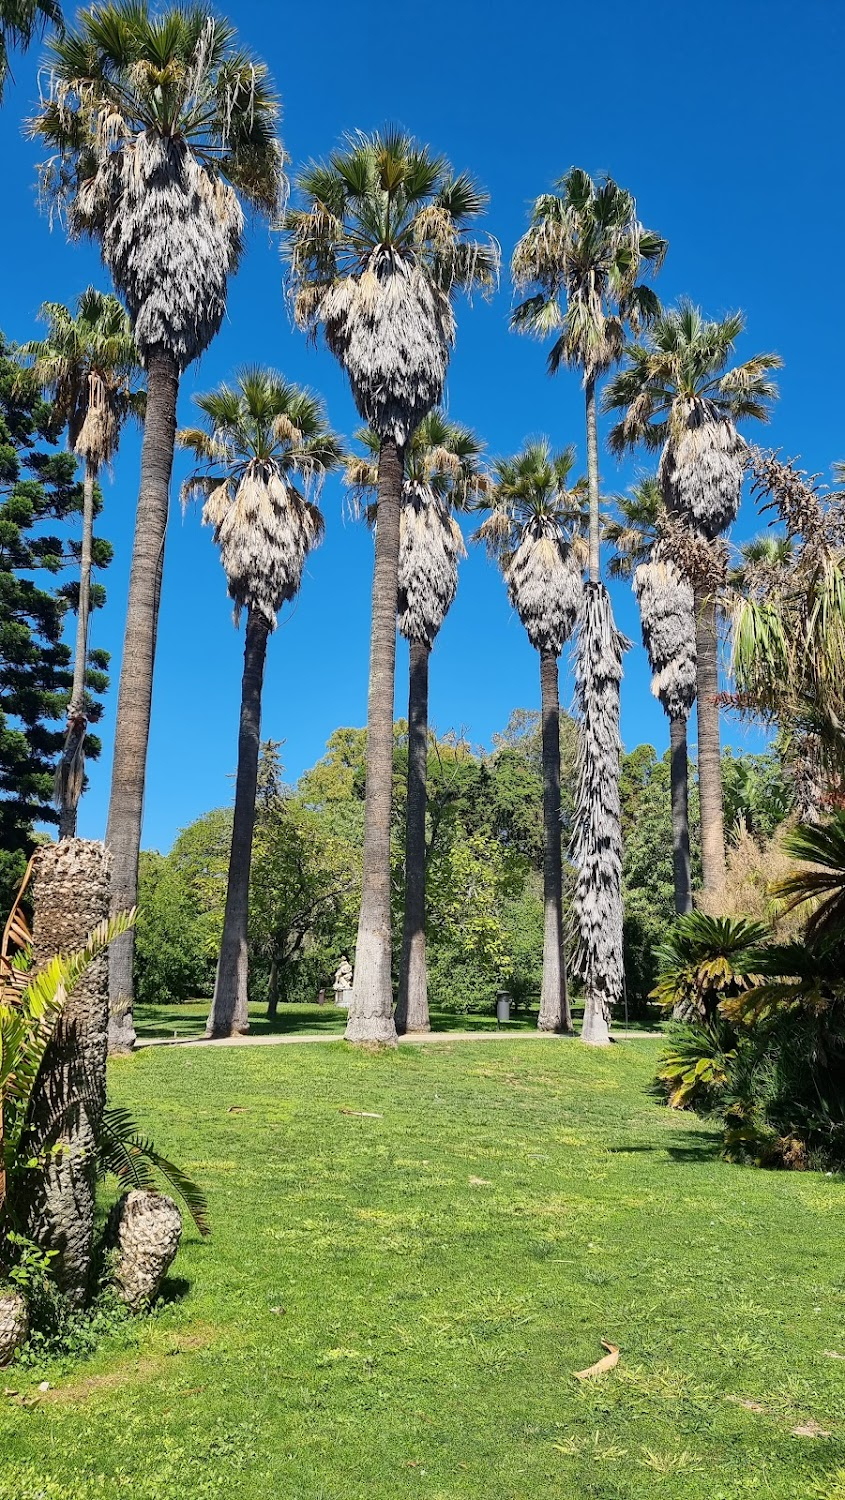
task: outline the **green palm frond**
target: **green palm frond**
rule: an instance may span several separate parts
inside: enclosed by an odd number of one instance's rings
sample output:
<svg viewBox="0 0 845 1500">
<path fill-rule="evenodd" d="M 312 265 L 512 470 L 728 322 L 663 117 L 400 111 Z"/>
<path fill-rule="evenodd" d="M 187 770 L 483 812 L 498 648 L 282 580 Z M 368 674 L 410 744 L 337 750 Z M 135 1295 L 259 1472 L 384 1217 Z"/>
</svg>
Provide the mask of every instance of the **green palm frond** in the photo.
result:
<svg viewBox="0 0 845 1500">
<path fill-rule="evenodd" d="M 808 867 L 791 873 L 774 888 L 774 893 L 785 901 L 785 911 L 791 911 L 808 904 L 811 908 L 806 923 L 806 937 L 812 941 L 842 937 L 845 932 L 845 812 L 838 810 L 826 824 L 800 824 L 783 836 L 782 845 L 787 854 Z"/>
<path fill-rule="evenodd" d="M 156 1150 L 151 1140 L 143 1135 L 128 1110 L 108 1105 L 104 1112 L 98 1143 L 98 1164 L 101 1176 L 110 1173 L 116 1177 L 123 1191 L 133 1188 L 156 1192 L 161 1178 L 183 1200 L 199 1233 L 205 1238 L 211 1233 L 206 1195 L 194 1180 Z"/>
</svg>

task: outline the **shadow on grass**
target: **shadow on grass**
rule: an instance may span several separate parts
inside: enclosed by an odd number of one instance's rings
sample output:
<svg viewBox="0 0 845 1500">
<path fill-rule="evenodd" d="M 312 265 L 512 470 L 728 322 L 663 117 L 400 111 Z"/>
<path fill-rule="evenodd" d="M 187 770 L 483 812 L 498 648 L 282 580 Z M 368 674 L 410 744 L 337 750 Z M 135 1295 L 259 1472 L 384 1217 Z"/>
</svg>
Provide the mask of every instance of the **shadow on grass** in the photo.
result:
<svg viewBox="0 0 845 1500">
<path fill-rule="evenodd" d="M 653 1143 L 607 1147 L 609 1153 L 622 1155 L 635 1154 L 667 1154 L 673 1162 L 680 1164 L 696 1164 L 709 1163 L 721 1160 L 722 1138 L 718 1132 L 710 1131 L 693 1131 L 686 1133 L 682 1144 L 668 1145 Z"/>
<path fill-rule="evenodd" d="M 179 1276 L 169 1276 L 163 1281 L 156 1300 L 156 1306 L 167 1305 L 176 1305 L 187 1299 L 192 1289 L 192 1283 L 187 1278 Z"/>
</svg>

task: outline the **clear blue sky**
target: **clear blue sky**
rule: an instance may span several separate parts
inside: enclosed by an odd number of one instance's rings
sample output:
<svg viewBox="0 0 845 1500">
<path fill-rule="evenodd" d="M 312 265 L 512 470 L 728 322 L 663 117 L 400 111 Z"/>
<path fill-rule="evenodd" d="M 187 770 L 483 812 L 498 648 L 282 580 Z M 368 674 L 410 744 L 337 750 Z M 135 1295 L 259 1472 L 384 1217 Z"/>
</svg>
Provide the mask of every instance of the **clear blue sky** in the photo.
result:
<svg viewBox="0 0 845 1500">
<path fill-rule="evenodd" d="M 499 1 L 429 0 L 426 5 L 328 0 L 317 8 L 234 0 L 227 12 L 245 42 L 267 60 L 284 102 L 283 138 L 295 171 L 307 157 L 324 155 L 346 130 L 397 122 L 478 177 L 490 193 L 489 225 L 508 258 L 532 199 L 572 164 L 610 174 L 636 194 L 642 220 L 668 237 L 671 247 L 656 289 L 666 304 L 687 293 L 714 317 L 741 306 L 749 323 L 739 354 L 775 348 L 786 361 L 770 440 L 818 471 L 845 456 L 841 417 L 843 162 L 842 90 L 845 12 L 829 0 L 715 0 L 705 8 L 664 0 L 637 9 L 618 0 L 591 7 L 550 0 L 517 11 Z M 177 456 L 171 529 L 167 545 L 143 843 L 166 850 L 179 827 L 232 796 L 242 653 L 215 548 L 196 511 L 181 517 L 176 496 L 185 461 Z M 341 484 L 333 480 L 324 490 L 327 537 L 309 563 L 300 597 L 270 642 L 262 733 L 281 741 L 289 780 L 318 758 L 333 727 L 365 722 L 372 553 L 369 534 L 344 518 Z M 448 410 L 483 436 L 492 454 L 513 453 L 527 435 L 548 434 L 556 446 L 574 442 L 583 463 L 583 400 L 576 374 L 547 378 L 542 347 L 508 334 L 509 285 L 492 302 L 458 306 L 458 337 L 448 383 Z M 487 744 L 514 707 L 539 704 L 538 664 L 493 568 L 475 551 L 463 565 L 458 596 L 433 653 L 430 710 L 437 729 L 464 729 L 474 743 Z M 46 299 L 70 302 L 88 282 L 109 286 L 93 248 L 67 242 L 38 212 L 35 189 L 36 147 L 22 138 L 21 123 L 37 96 L 37 50 L 20 60 L 0 118 L 5 211 L 0 327 L 14 340 L 32 337 L 38 305 Z M 191 391 L 210 389 L 243 362 L 264 362 L 324 393 L 335 428 L 350 436 L 358 423 L 344 377 L 325 349 L 313 350 L 291 326 L 283 299 L 278 245 L 258 227 L 231 290 L 228 318 L 211 349 L 183 380 L 179 420 L 192 421 Z M 93 621 L 93 644 L 112 650 L 113 689 L 103 724 L 104 751 L 81 809 L 80 834 L 101 838 L 107 810 L 113 719 L 138 476 L 138 440 L 128 436 L 109 482 L 100 529 L 116 545 L 115 561 L 105 576 L 109 604 Z M 612 586 L 619 623 L 637 642 L 626 662 L 622 714 L 624 745 L 667 744 L 666 720 L 653 698 L 630 590 Z M 625 487 L 636 471 L 602 457 L 604 492 Z M 726 740 L 757 749 L 759 735 L 728 722 Z M 399 644 L 396 714 L 404 712 L 407 657 Z M 746 500 L 736 536 L 758 529 L 752 505 Z M 563 659 L 562 703 L 571 701 L 571 676 Z"/>
</svg>

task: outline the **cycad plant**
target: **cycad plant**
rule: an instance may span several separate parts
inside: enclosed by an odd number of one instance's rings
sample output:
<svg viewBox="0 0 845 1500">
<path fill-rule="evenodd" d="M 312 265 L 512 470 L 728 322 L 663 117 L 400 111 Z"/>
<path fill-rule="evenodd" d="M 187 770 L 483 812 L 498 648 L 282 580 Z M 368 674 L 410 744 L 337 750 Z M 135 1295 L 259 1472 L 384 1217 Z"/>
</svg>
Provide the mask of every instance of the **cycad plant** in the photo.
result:
<svg viewBox="0 0 845 1500">
<path fill-rule="evenodd" d="M 659 481 L 651 477 L 639 482 L 627 496 L 617 497 L 616 514 L 605 526 L 605 535 L 614 550 L 608 570 L 612 576 L 631 578 L 640 613 L 643 640 L 652 672 L 652 688 L 669 720 L 675 909 L 680 915 L 692 910 L 688 789 L 687 720 L 696 695 L 695 615 L 692 588 L 662 548 L 659 526 L 663 503 Z"/>
<path fill-rule="evenodd" d="M 279 109 L 263 66 L 237 45 L 233 28 L 201 7 L 176 7 L 154 15 L 144 0 L 122 0 L 81 12 L 77 28 L 52 41 L 48 61 L 52 86 L 31 130 L 53 150 L 43 174 L 44 189 L 64 205 L 70 232 L 94 237 L 130 314 L 134 338 L 147 376 L 148 398 L 119 694 L 107 839 L 113 855 L 113 910 L 135 904 L 156 638 L 180 376 L 217 334 L 225 309 L 228 278 L 241 256 L 245 223 L 239 195 L 257 210 L 274 216 L 279 205 L 283 157 L 275 132 Z M 133 942 L 131 933 L 112 947 L 110 958 L 114 1050 L 130 1048 L 134 1039 L 131 1015 Z"/>
<path fill-rule="evenodd" d="M 408 759 L 405 850 L 405 895 L 398 1000 L 394 1017 L 397 1033 L 429 1031 L 426 949 L 426 842 L 429 673 L 430 653 L 457 591 L 459 560 L 466 552 L 454 511 L 462 509 L 487 486 L 478 464 L 483 446 L 470 430 L 449 420 L 437 408 L 422 419 L 405 449 L 398 573 L 398 618 L 400 630 L 409 643 Z M 378 486 L 379 438 L 370 428 L 358 433 L 366 455 L 348 460 L 346 477 L 354 495 L 368 503 L 368 518 L 377 522 L 377 506 L 372 500 Z"/>
<path fill-rule="evenodd" d="M 628 329 L 637 330 L 655 317 L 660 307 L 653 291 L 639 279 L 644 273 L 658 269 L 666 253 L 666 240 L 641 225 L 632 195 L 609 178 L 596 182 L 582 169 L 572 168 L 557 184 L 559 191 L 539 197 L 533 206 L 529 228 L 514 250 L 512 272 L 516 289 L 527 294 L 512 313 L 511 326 L 518 331 L 554 338 L 547 364 L 552 375 L 564 364 L 582 371 L 585 392 L 589 502 L 588 580 L 579 636 L 576 687 L 582 710 L 574 854 L 578 872 L 575 906 L 579 933 L 574 962 L 585 984 L 584 1040 L 598 1045 L 609 1041 L 609 1015 L 623 989 L 620 803 L 619 799 L 619 688 L 624 640 L 613 623 L 610 600 L 600 578 L 600 515 L 597 423 L 597 383 L 622 355 Z"/>
<path fill-rule="evenodd" d="M 347 372 L 358 411 L 379 438 L 378 493 L 369 685 L 363 888 L 347 1039 L 356 1042 L 395 1043 L 391 975 L 390 840 L 396 623 L 404 451 L 420 421 L 440 402 L 455 328 L 452 300 L 458 289 L 492 288 L 497 274 L 496 246 L 470 237 L 487 200 L 467 175 L 455 175 L 447 162 L 407 136 L 394 131 L 350 138 L 323 163 L 309 165 L 298 179 L 304 205 L 288 213 L 287 255 L 297 323 L 316 334 L 322 328 L 328 347 Z"/>
<path fill-rule="evenodd" d="M 560 764 L 560 727 L 558 659 L 577 622 L 583 603 L 582 575 L 583 553 L 580 537 L 583 527 L 587 483 L 571 479 L 576 455 L 573 447 L 554 453 L 546 440 L 529 442 L 516 457 L 497 461 L 492 468 L 493 509 L 476 534 L 501 568 L 510 600 L 540 658 L 544 836 L 544 935 L 542 984 L 538 1029 L 550 1032 L 572 1032 L 563 935 Z"/>
<path fill-rule="evenodd" d="M 776 389 L 769 374 L 782 363 L 775 354 L 762 353 L 727 369 L 745 322 L 741 314 L 709 322 L 693 304 L 683 301 L 678 308 L 663 312 L 651 326 L 642 342 L 628 347 L 625 365 L 610 382 L 604 397 L 604 409 L 625 413 L 610 434 L 610 446 L 619 453 L 640 442 L 660 454 L 659 478 L 666 506 L 698 537 L 710 544 L 736 519 L 748 450 L 735 425 L 743 419 L 767 420 Z M 717 601 L 711 584 L 694 578 L 696 622 L 698 751 L 703 879 L 705 889 L 719 889 L 726 875 L 720 753 Z"/>
<path fill-rule="evenodd" d="M 201 461 L 201 468 L 186 480 L 182 496 L 198 495 L 204 498 L 203 520 L 213 526 L 236 615 L 247 611 L 235 802 L 223 932 L 208 1030 L 210 1036 L 221 1037 L 248 1031 L 248 902 L 260 739 L 261 698 L 268 637 L 275 628 L 279 608 L 298 594 L 307 555 L 323 536 L 323 516 L 310 496 L 327 471 L 343 462 L 340 441 L 329 429 L 321 400 L 264 368 L 248 368 L 239 373 L 234 384 L 195 398 L 207 422 L 203 428 L 181 431 L 178 441 Z"/>
<path fill-rule="evenodd" d="M 90 615 L 92 602 L 91 579 L 94 547 L 95 487 L 101 468 L 114 458 L 125 418 L 130 415 L 142 419 L 146 394 L 137 388 L 140 364 L 127 314 L 117 298 L 89 286 L 77 301 L 75 313 L 60 303 L 45 303 L 39 312 L 48 329 L 45 339 L 27 342 L 19 352 L 32 363 L 36 380 L 52 396 L 57 412 L 67 425 L 69 447 L 84 462 L 83 513 L 77 617 L 72 686 L 65 743 L 56 776 L 56 798 L 60 811 L 59 838 L 75 836 L 78 804 L 84 783 L 84 739 L 88 721 L 85 696 Z"/>
</svg>

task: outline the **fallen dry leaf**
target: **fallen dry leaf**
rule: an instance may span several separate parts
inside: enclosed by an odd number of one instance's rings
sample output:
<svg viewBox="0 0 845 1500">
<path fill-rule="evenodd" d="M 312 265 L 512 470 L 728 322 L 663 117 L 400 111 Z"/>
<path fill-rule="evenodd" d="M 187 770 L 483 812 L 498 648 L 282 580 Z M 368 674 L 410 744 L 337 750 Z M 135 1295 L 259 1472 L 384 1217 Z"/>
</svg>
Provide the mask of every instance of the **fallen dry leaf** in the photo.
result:
<svg viewBox="0 0 845 1500">
<path fill-rule="evenodd" d="M 792 1431 L 792 1435 L 803 1437 L 827 1437 L 831 1436 L 830 1432 L 823 1429 L 814 1419 L 810 1418 L 805 1422 L 798 1425 Z"/>
<path fill-rule="evenodd" d="M 381 1119 L 384 1115 L 374 1112 L 353 1110 L 345 1107 L 341 1107 L 338 1112 L 346 1116 L 366 1118 L 374 1118 Z"/>
<path fill-rule="evenodd" d="M 230 1106 L 227 1111 L 228 1114 L 239 1114 L 249 1112 L 246 1106 Z"/>
<path fill-rule="evenodd" d="M 491 1180 L 485 1179 L 475 1176 L 470 1176 L 468 1180 L 469 1184 L 473 1186 L 492 1185 Z"/>
<path fill-rule="evenodd" d="M 834 1351 L 826 1350 L 824 1352 L 827 1357 L 834 1359 L 841 1360 L 845 1359 L 845 1354 Z"/>
<path fill-rule="evenodd" d="M 742 1398 L 735 1395 L 729 1395 L 726 1399 L 731 1402 L 756 1413 L 766 1413 L 770 1409 L 761 1403 L 751 1399 Z"/>
<path fill-rule="evenodd" d="M 609 1352 L 605 1356 L 589 1367 L 581 1371 L 573 1372 L 574 1377 L 580 1381 L 593 1378 L 609 1371 L 618 1364 L 620 1355 L 619 1347 L 603 1339 L 600 1345 Z"/>
</svg>

